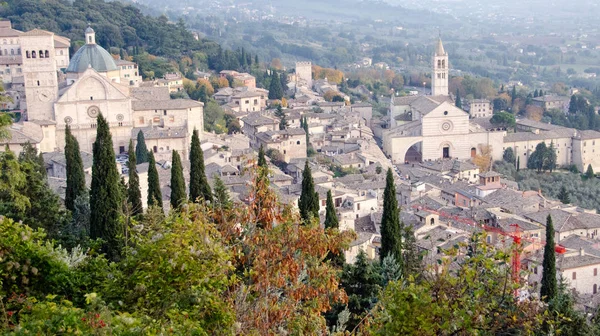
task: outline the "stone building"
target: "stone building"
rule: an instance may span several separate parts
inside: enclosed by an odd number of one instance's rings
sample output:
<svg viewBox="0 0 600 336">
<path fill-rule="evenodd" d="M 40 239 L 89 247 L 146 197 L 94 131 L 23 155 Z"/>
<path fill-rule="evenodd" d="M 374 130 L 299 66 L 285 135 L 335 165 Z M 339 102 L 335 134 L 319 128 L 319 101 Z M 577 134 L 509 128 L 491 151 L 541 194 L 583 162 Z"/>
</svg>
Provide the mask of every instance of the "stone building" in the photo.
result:
<svg viewBox="0 0 600 336">
<path fill-rule="evenodd" d="M 312 66 L 311 62 L 296 62 L 295 66 L 296 82 L 296 87 L 304 86 L 312 89 L 313 84 L 312 73 Z"/>
<path fill-rule="evenodd" d="M 487 118 L 492 116 L 493 112 L 490 101 L 486 99 L 475 99 L 470 102 L 470 107 L 469 111 L 471 118 Z"/>
<path fill-rule="evenodd" d="M 119 66 L 108 52 L 96 43 L 94 30 L 89 26 L 85 33 L 86 44 L 73 55 L 66 70 L 66 78 L 60 76 L 56 63 L 57 52 L 54 46 L 56 39 L 53 33 L 37 29 L 19 35 L 23 58 L 24 85 L 26 96 L 26 121 L 15 125 L 10 129 L 13 134 L 7 142 L 12 148 L 28 135 L 31 143 L 43 152 L 61 151 L 64 147 L 64 134 L 66 125 L 70 125 L 73 134 L 78 140 L 82 151 L 92 152 L 92 146 L 95 141 L 98 115 L 102 113 L 109 123 L 115 152 L 121 153 L 127 150 L 130 139 L 135 139 L 139 130 L 145 134 L 149 147 L 155 152 L 158 160 L 170 160 L 172 150 L 178 150 L 186 160 L 193 130 L 198 129 L 201 138 L 203 127 L 203 103 L 186 99 L 171 100 L 168 87 L 137 87 L 141 79 L 137 65 L 132 62 L 119 62 Z"/>
</svg>

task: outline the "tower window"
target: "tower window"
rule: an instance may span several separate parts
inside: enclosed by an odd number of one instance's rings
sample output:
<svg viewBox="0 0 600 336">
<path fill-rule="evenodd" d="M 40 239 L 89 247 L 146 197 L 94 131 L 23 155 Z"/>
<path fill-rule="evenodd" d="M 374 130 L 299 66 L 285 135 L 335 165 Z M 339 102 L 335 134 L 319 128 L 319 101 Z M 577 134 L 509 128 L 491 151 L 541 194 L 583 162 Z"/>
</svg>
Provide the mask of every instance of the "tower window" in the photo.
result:
<svg viewBox="0 0 600 336">
<path fill-rule="evenodd" d="M 90 96 L 90 100 L 93 100 L 93 96 Z"/>
<path fill-rule="evenodd" d="M 49 58 L 49 51 L 47 50 L 45 50 L 45 58 Z"/>
<path fill-rule="evenodd" d="M 442 60 L 442 68 L 444 68 L 445 70 L 446 65 L 445 64 L 445 60 Z"/>
<path fill-rule="evenodd" d="M 32 51 L 32 57 L 30 58 L 36 58 L 36 51 Z"/>
<path fill-rule="evenodd" d="M 40 50 L 39 53 L 39 58 L 44 58 L 44 55 L 43 50 Z"/>
<path fill-rule="evenodd" d="M 92 43 L 92 38 L 90 35 L 88 38 L 88 42 L 91 43 Z"/>
<path fill-rule="evenodd" d="M 38 79 L 37 84 L 37 86 L 40 86 L 40 81 Z"/>
<path fill-rule="evenodd" d="M 26 58 L 31 58 L 31 56 L 30 51 L 26 51 Z"/>
</svg>

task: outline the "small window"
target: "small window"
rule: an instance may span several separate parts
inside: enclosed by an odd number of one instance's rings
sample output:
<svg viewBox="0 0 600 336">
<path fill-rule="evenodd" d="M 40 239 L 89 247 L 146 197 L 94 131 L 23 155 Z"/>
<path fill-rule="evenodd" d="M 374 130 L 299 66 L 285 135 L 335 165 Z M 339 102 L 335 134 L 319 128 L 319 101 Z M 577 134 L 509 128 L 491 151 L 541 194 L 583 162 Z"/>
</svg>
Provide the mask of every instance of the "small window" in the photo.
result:
<svg viewBox="0 0 600 336">
<path fill-rule="evenodd" d="M 357 210 L 360 210 L 360 203 L 357 203 Z"/>
<path fill-rule="evenodd" d="M 124 153 L 125 151 L 125 146 L 119 146 L 119 153 Z"/>
<path fill-rule="evenodd" d="M 45 50 L 45 58 L 49 58 L 49 51 L 47 50 Z"/>
<path fill-rule="evenodd" d="M 443 115 L 444 113 L 444 115 L 448 115 L 448 111 L 444 111 Z"/>
<path fill-rule="evenodd" d="M 597 275 L 598 271 L 597 273 L 597 268 L 594 268 L 594 276 L 598 276 Z"/>
<path fill-rule="evenodd" d="M 577 276 L 576 278 L 576 272 L 573 272 L 572 275 L 572 280 L 576 280 Z"/>
<path fill-rule="evenodd" d="M 167 110 L 163 110 L 163 115 L 167 116 L 165 115 L 167 115 Z"/>
<path fill-rule="evenodd" d="M 537 265 L 534 269 L 534 274 L 538 274 L 538 268 Z"/>
<path fill-rule="evenodd" d="M 157 146 L 153 146 L 153 150 L 155 154 L 156 152 L 157 154 L 158 148 Z"/>
<path fill-rule="evenodd" d="M 93 100 L 93 96 L 90 96 L 90 100 Z"/>
<path fill-rule="evenodd" d="M 297 141 L 296 144 L 299 145 L 301 144 L 301 141 Z"/>
<path fill-rule="evenodd" d="M 326 206 L 326 200 L 322 200 L 321 203 L 322 206 Z"/>
<path fill-rule="evenodd" d="M 139 120 L 140 124 L 144 124 L 144 117 L 140 117 Z"/>
</svg>

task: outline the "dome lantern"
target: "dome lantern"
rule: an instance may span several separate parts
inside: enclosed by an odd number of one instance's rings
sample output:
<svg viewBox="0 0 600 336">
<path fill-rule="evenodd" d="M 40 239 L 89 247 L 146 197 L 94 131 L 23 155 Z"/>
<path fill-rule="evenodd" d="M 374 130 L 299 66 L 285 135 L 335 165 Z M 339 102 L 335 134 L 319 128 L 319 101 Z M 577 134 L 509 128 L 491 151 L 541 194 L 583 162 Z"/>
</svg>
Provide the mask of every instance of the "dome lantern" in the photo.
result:
<svg viewBox="0 0 600 336">
<path fill-rule="evenodd" d="M 95 36 L 95 32 L 88 24 L 88 28 L 85 31 L 86 44 L 96 44 Z"/>
</svg>

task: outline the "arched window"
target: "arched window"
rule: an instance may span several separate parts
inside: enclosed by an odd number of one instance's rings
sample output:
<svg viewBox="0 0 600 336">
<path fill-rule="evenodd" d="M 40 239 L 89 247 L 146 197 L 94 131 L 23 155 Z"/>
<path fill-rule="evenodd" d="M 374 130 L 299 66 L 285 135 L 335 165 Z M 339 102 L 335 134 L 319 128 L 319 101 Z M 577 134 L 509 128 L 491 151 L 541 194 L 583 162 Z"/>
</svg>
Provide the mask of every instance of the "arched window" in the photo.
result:
<svg viewBox="0 0 600 336">
<path fill-rule="evenodd" d="M 21 50 L 19 47 L 17 50 L 17 54 L 20 55 L 21 55 Z"/>
<path fill-rule="evenodd" d="M 430 219 L 430 224 L 433 225 L 435 224 L 435 219 L 433 218 Z"/>
<path fill-rule="evenodd" d="M 11 49 L 11 55 L 14 55 L 14 49 Z"/>
<path fill-rule="evenodd" d="M 30 52 L 31 51 L 26 51 L 26 58 L 30 58 L 31 57 Z"/>
<path fill-rule="evenodd" d="M 30 58 L 36 58 L 36 51 L 32 51 L 32 57 Z"/>
<path fill-rule="evenodd" d="M 49 58 L 49 51 L 47 50 L 45 50 L 45 58 Z"/>
<path fill-rule="evenodd" d="M 43 50 L 39 50 L 39 58 L 44 58 L 44 54 Z"/>
<path fill-rule="evenodd" d="M 441 68 L 441 60 L 438 60 L 437 63 L 437 67 L 440 68 Z"/>
<path fill-rule="evenodd" d="M 445 60 L 442 60 L 442 68 L 445 68 L 446 67 L 445 62 Z"/>
<path fill-rule="evenodd" d="M 91 43 L 92 43 L 92 36 L 89 36 L 88 38 L 88 42 Z"/>
</svg>

